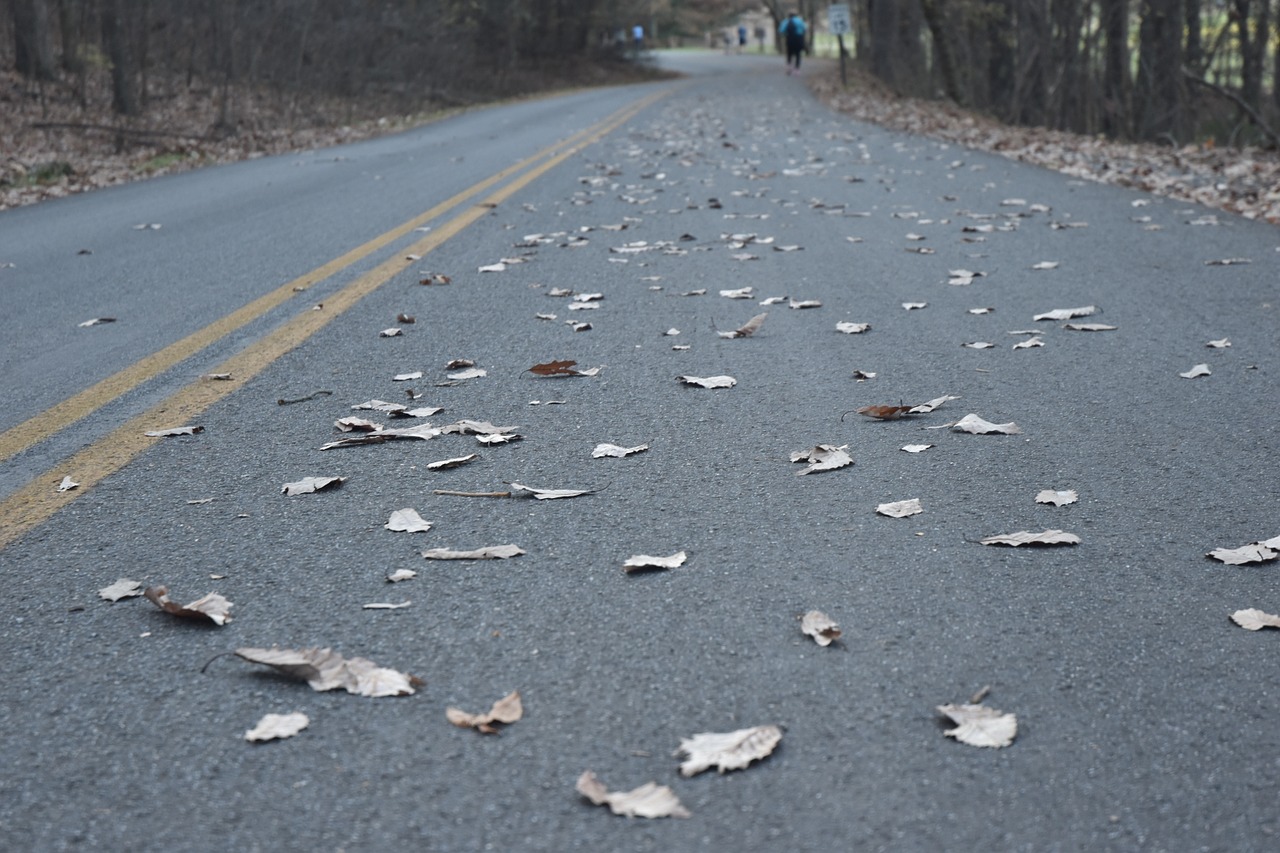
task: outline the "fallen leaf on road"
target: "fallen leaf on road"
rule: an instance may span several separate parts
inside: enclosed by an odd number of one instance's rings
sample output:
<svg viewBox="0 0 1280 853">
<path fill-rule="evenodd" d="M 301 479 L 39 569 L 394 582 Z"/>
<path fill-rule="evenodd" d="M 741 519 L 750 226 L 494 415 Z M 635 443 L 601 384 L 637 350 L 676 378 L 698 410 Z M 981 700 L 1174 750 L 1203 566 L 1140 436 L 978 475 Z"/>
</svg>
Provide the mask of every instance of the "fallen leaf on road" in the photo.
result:
<svg viewBox="0 0 1280 853">
<path fill-rule="evenodd" d="M 1280 617 L 1257 609 L 1242 609 L 1231 614 L 1231 619 L 1238 625 L 1246 630 L 1255 631 L 1268 627 L 1280 628 Z"/>
<path fill-rule="evenodd" d="M 876 512 L 889 517 L 898 518 L 908 517 L 923 512 L 919 499 L 911 499 L 900 501 L 887 503 L 883 503 L 877 506 Z"/>
<path fill-rule="evenodd" d="M 340 487 L 346 481 L 346 477 L 307 477 L 302 480 L 295 482 L 287 483 L 282 486 L 282 493 L 290 496 L 317 492 L 328 489 Z"/>
<path fill-rule="evenodd" d="M 1042 261 L 1031 266 L 1031 269 L 1038 271 L 1055 269 L 1059 266 L 1059 262 L 1053 261 Z"/>
<path fill-rule="evenodd" d="M 758 304 L 762 306 L 766 306 L 774 304 L 777 304 L 788 301 L 786 296 L 774 296 L 772 297 L 768 297 L 760 301 Z"/>
<path fill-rule="evenodd" d="M 1014 547 L 1025 545 L 1050 546 L 1079 544 L 1081 540 L 1079 536 L 1056 529 L 1048 529 L 1043 531 L 1034 533 L 1027 531 L 1020 531 L 1015 533 L 990 536 L 980 540 L 981 544 L 988 545 L 1003 545 Z"/>
<path fill-rule="evenodd" d="M 1016 737 L 1017 731 L 1016 716 L 978 704 L 948 704 L 937 707 L 937 711 L 951 720 L 958 727 L 944 731 L 945 735 L 972 746 L 998 748 L 1010 745 Z"/>
<path fill-rule="evenodd" d="M 885 420 L 898 419 L 910 413 L 912 406 L 906 405 L 872 405 L 862 407 L 854 411 L 859 414 L 876 419 Z"/>
<path fill-rule="evenodd" d="M 403 331 L 397 327 L 393 327 L 382 330 L 379 334 L 382 337 L 395 337 L 403 335 Z"/>
<path fill-rule="evenodd" d="M 510 724 L 520 720 L 523 714 L 523 709 L 519 691 L 513 691 L 494 703 L 489 711 L 483 714 L 471 714 L 454 707 L 447 707 L 446 712 L 447 718 L 453 725 L 464 728 L 474 728 L 484 734 L 496 734 L 500 731 L 492 723 Z"/>
<path fill-rule="evenodd" d="M 1039 492 L 1035 498 L 1035 502 L 1045 504 L 1051 504 L 1059 506 L 1075 503 L 1078 499 L 1078 493 L 1074 490 L 1050 490 L 1046 489 Z"/>
<path fill-rule="evenodd" d="M 991 307 L 980 307 L 976 308 L 967 309 L 967 313 L 974 315 L 982 315 L 994 312 L 995 309 Z"/>
<path fill-rule="evenodd" d="M 483 435 L 511 433 L 520 428 L 518 425 L 504 426 L 497 426 L 488 421 L 480 421 L 468 419 L 463 419 L 439 428 L 440 434 Z"/>
<path fill-rule="evenodd" d="M 422 556 L 427 559 L 440 560 L 475 560 L 506 559 L 526 553 L 524 550 L 513 544 L 495 546 L 488 546 L 470 550 L 453 550 L 441 548 L 430 549 L 422 552 Z"/>
<path fill-rule="evenodd" d="M 1227 564 L 1240 565 L 1255 563 L 1269 562 L 1280 557 L 1280 535 L 1271 539 L 1252 543 L 1232 549 L 1218 548 L 1210 552 L 1206 556 Z"/>
<path fill-rule="evenodd" d="M 913 406 L 908 410 L 907 414 L 921 414 L 930 413 L 951 400 L 961 399 L 959 396 L 949 395 L 944 396 L 932 399 L 924 403 Z"/>
<path fill-rule="evenodd" d="M 340 688 L 350 693 L 374 698 L 410 695 L 424 683 L 422 679 L 392 669 L 379 667 L 368 659 L 357 657 L 347 659 L 328 648 L 272 649 L 258 648 L 239 648 L 234 651 L 235 655 L 248 662 L 268 666 L 292 677 L 304 680 L 316 691 L 323 692 Z"/>
<path fill-rule="evenodd" d="M 478 267 L 478 272 L 483 273 L 492 273 L 505 271 L 507 269 L 507 265 L 500 262 L 495 263 Z"/>
<path fill-rule="evenodd" d="M 603 293 L 579 293 L 572 297 L 573 301 L 583 303 L 603 300 L 605 298 Z"/>
<path fill-rule="evenodd" d="M 1231 347 L 1231 343 L 1229 339 L 1225 338 L 1221 338 L 1223 339 L 1211 340 L 1206 343 L 1206 347 L 1215 348 L 1226 348 Z"/>
<path fill-rule="evenodd" d="M 411 604 L 411 601 L 407 600 L 400 603 L 370 603 L 362 605 L 362 609 L 369 610 L 392 610 L 408 608 Z"/>
<path fill-rule="evenodd" d="M 820 444 L 807 450 L 791 452 L 790 457 L 790 462 L 810 462 L 809 466 L 795 474 L 799 476 L 807 475 L 813 473 L 839 469 L 854 464 L 852 457 L 846 452 L 848 445 L 836 446 L 825 444 Z"/>
<path fill-rule="evenodd" d="M 909 311 L 921 309 L 927 307 L 927 302 L 905 302 L 901 303 L 903 308 Z"/>
<path fill-rule="evenodd" d="M 204 426 L 195 425 L 169 428 L 148 431 L 144 434 L 149 437 L 166 437 L 171 436 L 194 435 L 204 431 Z"/>
<path fill-rule="evenodd" d="M 594 376 L 601 368 L 593 368 L 587 371 L 578 370 L 574 367 L 578 362 L 571 360 L 563 360 L 540 364 L 536 364 L 525 371 L 544 376 Z"/>
<path fill-rule="evenodd" d="M 64 476 L 57 489 L 58 492 L 64 492 L 76 489 L 80 486 L 80 483 L 76 482 L 69 476 Z"/>
<path fill-rule="evenodd" d="M 614 814 L 629 817 L 657 818 L 670 817 L 688 818 L 692 814 L 681 805 L 671 788 L 650 782 L 627 792 L 609 792 L 592 771 L 587 770 L 577 779 L 576 790 L 595 805 L 607 805 Z"/>
<path fill-rule="evenodd" d="M 359 404 L 353 405 L 351 410 L 366 410 L 379 411 L 394 414 L 406 412 L 408 407 L 402 404 L 373 399 Z"/>
<path fill-rule="evenodd" d="M 920 453 L 935 446 L 931 444 L 908 444 L 900 448 L 900 450 L 910 453 Z"/>
<path fill-rule="evenodd" d="M 609 443 L 600 443 L 592 450 L 592 458 L 614 457 L 621 458 L 633 454 L 643 452 L 648 450 L 650 446 L 644 444 L 632 447 L 623 447 Z"/>
<path fill-rule="evenodd" d="M 392 377 L 392 381 L 408 381 L 422 378 L 424 372 L 420 371 L 413 371 L 413 372 L 398 374 Z"/>
<path fill-rule="evenodd" d="M 1183 378 L 1191 379 L 1212 374 L 1207 364 L 1201 363 L 1194 366 L 1189 370 L 1178 375 Z"/>
<path fill-rule="evenodd" d="M 380 423 L 373 422 L 363 418 L 354 416 L 335 420 L 334 427 L 343 432 L 371 432 L 383 429 L 384 425 Z"/>
<path fill-rule="evenodd" d="M 789 308 L 797 310 L 821 307 L 822 303 L 817 300 L 793 300 L 795 299 L 789 301 Z"/>
<path fill-rule="evenodd" d="M 733 388 L 736 384 L 736 379 L 730 376 L 725 375 L 721 375 L 709 377 L 703 377 L 682 375 L 677 377 L 678 380 L 688 385 L 711 389 L 726 388 Z"/>
<path fill-rule="evenodd" d="M 753 299 L 753 287 L 748 286 L 738 289 L 719 290 L 719 295 L 726 298 L 735 299 Z"/>
<path fill-rule="evenodd" d="M 870 323 L 859 323 L 843 321 L 836 324 L 836 330 L 842 333 L 849 334 L 861 334 L 871 329 Z"/>
<path fill-rule="evenodd" d="M 983 341 L 976 341 L 974 342 L 970 342 L 962 343 L 961 347 L 976 349 L 987 349 L 996 347 L 994 343 Z"/>
<path fill-rule="evenodd" d="M 1012 349 L 1032 348 L 1041 347 L 1045 345 L 1043 341 L 1040 337 L 1031 337 L 1031 338 L 1013 345 Z"/>
<path fill-rule="evenodd" d="M 1033 321 L 1050 320 L 1066 320 L 1091 315 L 1098 311 L 1098 307 L 1090 305 L 1076 308 L 1056 309 L 1033 316 Z"/>
<path fill-rule="evenodd" d="M 404 428 L 383 429 L 364 432 L 353 433 L 346 437 L 322 445 L 319 449 L 323 451 L 334 449 L 385 443 L 389 441 L 413 439 L 420 440 L 429 440 L 440 434 L 441 430 L 428 423 L 424 423 L 416 426 Z"/>
<path fill-rule="evenodd" d="M 750 763 L 770 755 L 783 736 L 781 729 L 775 725 L 766 725 L 724 733 L 702 733 L 682 739 L 676 756 L 683 754 L 689 756 L 680 766 L 681 775 L 691 777 L 714 766 L 722 773 L 727 771 L 746 768 Z"/>
<path fill-rule="evenodd" d="M 276 739 L 284 739 L 294 736 L 309 726 L 309 719 L 305 714 L 298 712 L 287 714 L 267 714 L 263 716 L 254 728 L 245 732 L 244 739 L 251 742 L 264 742 Z"/>
<path fill-rule="evenodd" d="M 990 434 L 994 433 L 1012 435 L 1021 433 L 1021 428 L 1014 422 L 998 424 L 987 421 L 971 412 L 959 421 L 951 425 L 951 430 L 976 434 Z"/>
<path fill-rule="evenodd" d="M 397 532 L 428 532 L 433 524 L 424 520 L 415 509 L 407 508 L 394 511 L 390 514 L 388 522 L 384 525 L 386 529 Z"/>
<path fill-rule="evenodd" d="M 475 453 L 464 456 L 441 460 L 427 464 L 426 468 L 430 470 L 443 470 L 458 467 L 479 457 Z"/>
<path fill-rule="evenodd" d="M 717 332 L 718 336 L 722 338 L 744 338 L 752 336 L 755 332 L 759 330 L 768 316 L 767 312 L 756 315 L 736 330 L 724 332 Z"/>
<path fill-rule="evenodd" d="M 1252 260 L 1248 258 L 1236 257 L 1234 258 L 1228 258 L 1205 261 L 1205 266 L 1220 266 L 1243 265 L 1251 264 Z"/>
<path fill-rule="evenodd" d="M 513 492 L 528 492 L 537 500 L 563 499 L 592 494 L 597 490 L 590 489 L 548 489 L 531 487 L 513 482 L 509 484 Z"/>
<path fill-rule="evenodd" d="M 623 565 L 624 571 L 629 574 L 636 571 L 654 569 L 671 569 L 678 568 L 686 562 L 687 555 L 684 550 L 667 557 L 658 557 L 647 555 L 637 555 L 627 558 Z"/>
<path fill-rule="evenodd" d="M 860 382 L 875 378 L 877 374 L 873 372 L 857 369 L 851 375 L 856 381 Z"/>
<path fill-rule="evenodd" d="M 826 647 L 839 638 L 842 633 L 837 624 L 824 613 L 817 610 L 810 610 L 801 617 L 801 627 L 802 633 L 812 638 L 819 646 Z"/>
<path fill-rule="evenodd" d="M 420 285 L 428 286 L 435 285 L 446 285 L 451 283 L 451 277 L 440 273 L 429 272 L 427 273 L 422 273 L 419 282 Z"/>
<path fill-rule="evenodd" d="M 76 324 L 80 327 L 91 327 L 96 325 L 116 322 L 116 318 L 112 317 L 98 317 Z"/>
<path fill-rule="evenodd" d="M 486 377 L 488 372 L 484 369 L 472 367 L 458 372 L 446 374 L 447 379 L 458 381 Z"/>
<path fill-rule="evenodd" d="M 396 583 L 414 578 L 417 574 L 414 570 L 406 569 L 400 569 L 387 576 L 387 582 Z"/>
<path fill-rule="evenodd" d="M 210 621 L 219 626 L 223 625 L 232 619 L 230 612 L 233 604 L 218 593 L 211 593 L 185 605 L 180 605 L 168 598 L 168 591 L 165 586 L 147 587 L 144 593 L 145 597 L 166 612 L 176 616 Z"/>
<path fill-rule="evenodd" d="M 1117 330 L 1118 326 L 1100 323 L 1067 323 L 1062 327 L 1067 330 L 1084 331 L 1102 331 Z"/>
<path fill-rule="evenodd" d="M 114 583 L 99 590 L 98 593 L 101 598 L 114 602 L 125 598 L 138 596 L 143 594 L 142 583 L 126 578 L 120 578 Z"/>
</svg>

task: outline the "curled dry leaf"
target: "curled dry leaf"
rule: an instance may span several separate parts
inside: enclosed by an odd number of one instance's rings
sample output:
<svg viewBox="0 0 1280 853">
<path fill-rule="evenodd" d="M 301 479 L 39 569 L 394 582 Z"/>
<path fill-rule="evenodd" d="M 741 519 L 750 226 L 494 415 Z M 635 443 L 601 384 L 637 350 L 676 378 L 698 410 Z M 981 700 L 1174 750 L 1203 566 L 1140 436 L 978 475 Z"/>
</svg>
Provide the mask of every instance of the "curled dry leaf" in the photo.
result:
<svg viewBox="0 0 1280 853">
<path fill-rule="evenodd" d="M 1012 547 L 1017 547 L 1023 545 L 1048 546 L 1080 544 L 1081 540 L 1079 536 L 1056 529 L 1049 529 L 1039 532 L 1020 531 L 1015 533 L 990 536 L 980 540 L 981 544 L 988 545 L 1004 545 Z"/>
<path fill-rule="evenodd" d="M 900 450 L 910 453 L 920 453 L 935 446 L 931 444 L 908 444 L 900 448 Z"/>
<path fill-rule="evenodd" d="M 1241 627 L 1251 631 L 1257 631 L 1267 627 L 1280 628 L 1280 616 L 1267 613 L 1261 610 L 1251 608 L 1239 610 L 1231 614 L 1231 619 Z"/>
<path fill-rule="evenodd" d="M 905 302 L 901 303 L 903 308 L 909 311 L 922 309 L 928 306 L 926 302 Z"/>
<path fill-rule="evenodd" d="M 116 318 L 112 317 L 98 317 L 76 324 L 80 327 L 91 327 L 97 325 L 116 322 Z"/>
<path fill-rule="evenodd" d="M 1045 504 L 1051 504 L 1059 506 L 1075 503 L 1078 499 L 1078 493 L 1074 490 L 1051 490 L 1047 489 L 1039 492 L 1035 498 L 1035 502 Z"/>
<path fill-rule="evenodd" d="M 381 337 L 393 337 L 402 336 L 403 333 L 401 329 L 397 327 L 392 327 L 383 330 L 379 333 Z"/>
<path fill-rule="evenodd" d="M 397 374 L 392 377 L 392 381 L 409 381 L 419 379 L 423 377 L 423 371 L 412 371 L 412 372 Z"/>
<path fill-rule="evenodd" d="M 369 610 L 394 610 L 407 608 L 411 605 L 411 601 L 406 600 L 400 603 L 385 603 L 383 602 L 369 603 L 362 605 L 362 609 Z"/>
<path fill-rule="evenodd" d="M 937 712 L 949 718 L 957 727 L 947 730 L 944 734 L 966 744 L 979 747 L 1001 748 L 1010 745 L 1016 737 L 1017 731 L 1016 715 L 1009 714 L 978 704 L 948 704 L 937 707 Z"/>
<path fill-rule="evenodd" d="M 793 299 L 789 301 L 789 309 L 797 310 L 822 307 L 822 303 L 818 300 L 795 300 Z"/>
<path fill-rule="evenodd" d="M 846 451 L 849 445 L 836 446 L 825 444 L 821 444 L 807 450 L 791 452 L 790 457 L 790 462 L 810 462 L 809 466 L 795 474 L 801 476 L 813 473 L 839 469 L 854 464 L 852 457 Z"/>
<path fill-rule="evenodd" d="M 335 420 L 334 427 L 343 432 L 371 432 L 383 429 L 385 425 L 362 418 L 353 416 Z"/>
<path fill-rule="evenodd" d="M 264 742 L 276 739 L 284 739 L 294 736 L 309 726 L 309 718 L 300 712 L 286 714 L 267 714 L 263 716 L 254 728 L 245 732 L 244 739 L 251 742 Z"/>
<path fill-rule="evenodd" d="M 473 453 L 465 456 L 446 459 L 426 464 L 427 470 L 443 470 L 458 467 L 471 461 L 478 458 L 478 454 Z"/>
<path fill-rule="evenodd" d="M 629 574 L 638 571 L 647 570 L 670 569 L 678 568 L 686 562 L 687 554 L 684 550 L 667 557 L 658 557 L 647 555 L 636 555 L 628 558 L 623 564 L 624 572 Z"/>
<path fill-rule="evenodd" d="M 339 487 L 346 481 L 346 477 L 308 477 L 296 482 L 287 483 L 282 486 L 282 493 L 290 496 L 317 492 Z"/>
<path fill-rule="evenodd" d="M 762 306 L 765 306 L 782 303 L 787 301 L 787 296 L 772 296 L 761 300 L 758 304 Z"/>
<path fill-rule="evenodd" d="M 422 556 L 427 559 L 438 560 L 475 560 L 506 559 L 527 553 L 518 546 L 513 544 L 495 546 L 488 546 L 470 550 L 453 550 L 441 548 L 429 549 L 422 552 Z"/>
<path fill-rule="evenodd" d="M 520 695 L 518 690 L 510 693 L 495 702 L 486 714 L 471 714 L 454 707 L 447 707 L 446 716 L 450 723 L 461 728 L 474 728 L 484 734 L 496 734 L 500 730 L 492 725 L 495 723 L 510 724 L 520 720 L 524 714 Z"/>
<path fill-rule="evenodd" d="M 446 374 L 447 379 L 456 381 L 467 380 L 477 378 L 482 378 L 487 376 L 487 371 L 483 369 L 473 367 L 453 373 Z"/>
<path fill-rule="evenodd" d="M 745 338 L 751 336 L 760 329 L 768 315 L 767 312 L 756 315 L 736 330 L 725 332 L 717 332 L 718 336 L 722 338 Z"/>
<path fill-rule="evenodd" d="M 328 648 L 272 649 L 258 648 L 239 648 L 234 651 L 235 655 L 248 662 L 268 666 L 292 677 L 304 680 L 316 691 L 321 692 L 342 688 L 350 693 L 374 698 L 410 695 L 426 682 L 415 676 L 379 666 L 365 658 L 355 657 L 348 659 Z"/>
<path fill-rule="evenodd" d="M 351 410 L 365 410 L 380 411 L 392 414 L 398 414 L 406 412 L 408 407 L 403 404 L 386 402 L 381 400 L 374 399 L 359 404 L 353 405 Z"/>
<path fill-rule="evenodd" d="M 859 382 L 875 378 L 877 374 L 876 373 L 860 369 L 856 369 L 851 374 L 852 378 Z"/>
<path fill-rule="evenodd" d="M 397 532 L 428 532 L 433 524 L 424 520 L 415 509 L 406 508 L 393 511 L 384 527 L 389 530 Z"/>
<path fill-rule="evenodd" d="M 1234 565 L 1269 562 L 1280 557 L 1280 535 L 1270 539 L 1259 541 L 1231 549 L 1225 548 L 1217 548 L 1210 552 L 1206 556 L 1227 564 Z"/>
<path fill-rule="evenodd" d="M 973 342 L 968 342 L 961 344 L 962 347 L 974 349 L 987 349 L 994 348 L 996 345 L 990 342 L 982 341 L 977 341 Z"/>
<path fill-rule="evenodd" d="M 1013 345 L 1013 349 L 1035 348 L 1045 346 L 1044 342 L 1040 337 L 1036 336 Z"/>
<path fill-rule="evenodd" d="M 429 440 L 440 434 L 440 430 L 426 423 L 412 427 L 375 430 L 356 434 L 324 444 L 319 449 L 323 451 L 356 446 L 379 444 L 395 440 L 415 439 L 420 440 Z"/>
<path fill-rule="evenodd" d="M 230 612 L 233 604 L 218 593 L 211 593 L 185 605 L 180 605 L 168 598 L 168 591 L 165 586 L 147 587 L 144 593 L 145 597 L 166 612 L 175 616 L 209 621 L 218 626 L 224 625 L 232 619 Z"/>
<path fill-rule="evenodd" d="M 576 791 L 595 805 L 607 805 L 614 814 L 629 817 L 658 818 L 669 817 L 688 818 L 692 814 L 681 805 L 671 788 L 650 782 L 627 792 L 609 792 L 592 771 L 587 770 L 577 780 Z"/>
<path fill-rule="evenodd" d="M 483 435 L 504 434 L 511 433 L 520 428 L 519 425 L 503 426 L 497 426 L 488 421 L 480 421 L 468 419 L 463 419 L 439 428 L 440 434 Z"/>
<path fill-rule="evenodd" d="M 836 330 L 845 334 L 860 334 L 870 330 L 872 326 L 868 323 L 858 323 L 846 321 L 836 323 Z"/>
<path fill-rule="evenodd" d="M 589 489 L 547 489 L 531 487 L 514 482 L 509 483 L 513 492 L 528 492 L 537 500 L 563 499 L 592 494 L 596 491 Z"/>
<path fill-rule="evenodd" d="M 688 375 L 677 376 L 677 380 L 682 382 L 687 385 L 695 386 L 709 389 L 730 388 L 736 386 L 736 378 L 725 375 L 720 375 L 708 377 L 703 377 Z"/>
<path fill-rule="evenodd" d="M 748 286 L 738 289 L 719 290 L 719 295 L 726 298 L 735 299 L 753 299 L 753 287 Z"/>
<path fill-rule="evenodd" d="M 1009 435 L 1020 434 L 1021 430 L 1015 422 L 1011 422 L 1003 424 L 996 424 L 985 420 L 974 413 L 970 413 L 960 420 L 951 425 L 951 430 L 976 434 L 1004 434 Z"/>
<path fill-rule="evenodd" d="M 614 457 L 621 458 L 633 454 L 643 452 L 648 450 L 650 446 L 644 444 L 632 447 L 624 447 L 609 443 L 600 443 L 592 450 L 592 458 Z"/>
<path fill-rule="evenodd" d="M 885 420 L 898 419 L 910 413 L 912 407 L 907 405 L 872 405 L 858 408 L 855 413 L 876 419 Z"/>
<path fill-rule="evenodd" d="M 745 768 L 753 761 L 767 757 L 781 740 L 782 731 L 776 724 L 749 728 L 726 733 L 701 733 L 688 738 L 682 738 L 676 754 L 689 756 L 680 766 L 680 773 L 687 778 L 715 766 L 721 772 Z"/>
<path fill-rule="evenodd" d="M 595 376 L 601 368 L 592 368 L 588 370 L 581 370 L 575 369 L 576 361 L 570 360 L 563 360 L 540 364 L 536 364 L 526 371 L 543 376 Z"/>
<path fill-rule="evenodd" d="M 187 426 L 166 428 L 148 431 L 144 434 L 149 437 L 166 437 L 173 436 L 194 435 L 204 431 L 204 427 L 199 425 Z"/>
<path fill-rule="evenodd" d="M 1095 306 L 1091 305 L 1076 308 L 1056 309 L 1033 316 L 1033 320 L 1037 321 L 1046 320 L 1067 320 L 1090 315 L 1097 313 L 1099 309 Z"/>
<path fill-rule="evenodd" d="M 138 596 L 143 594 L 143 588 L 141 583 L 127 578 L 121 578 L 112 584 L 99 590 L 98 593 L 101 598 L 114 602 L 126 598 Z"/>
<path fill-rule="evenodd" d="M 1225 338 L 1221 338 L 1223 339 L 1211 340 L 1206 343 L 1206 347 L 1213 348 L 1226 348 L 1231 347 L 1231 343 L 1229 339 Z"/>
<path fill-rule="evenodd" d="M 1207 364 L 1201 363 L 1193 366 L 1190 370 L 1178 374 L 1180 377 L 1190 379 L 1211 375 L 1211 372 Z"/>
<path fill-rule="evenodd" d="M 908 517 L 923 512 L 919 499 L 911 499 L 901 501 L 879 504 L 875 512 L 889 517 L 898 518 Z"/>
<path fill-rule="evenodd" d="M 76 482 L 69 476 L 64 476 L 57 489 L 58 492 L 64 492 L 76 489 L 80 486 L 80 483 Z"/>
<path fill-rule="evenodd" d="M 1118 330 L 1117 326 L 1101 323 L 1067 323 L 1062 327 L 1067 330 L 1084 331 L 1101 331 Z"/>
<path fill-rule="evenodd" d="M 907 414 L 919 414 L 930 413 L 943 405 L 947 402 L 953 400 L 960 399 L 960 396 L 948 395 L 932 399 L 924 403 L 913 406 L 908 410 Z"/>
<path fill-rule="evenodd" d="M 400 569 L 387 576 L 387 582 L 396 583 L 414 578 L 417 574 L 414 570 L 408 569 Z"/>
<path fill-rule="evenodd" d="M 816 610 L 810 610 L 801 617 L 801 627 L 802 633 L 812 638 L 819 646 L 826 647 L 843 635 L 837 624 L 833 621 L 823 612 Z"/>
</svg>

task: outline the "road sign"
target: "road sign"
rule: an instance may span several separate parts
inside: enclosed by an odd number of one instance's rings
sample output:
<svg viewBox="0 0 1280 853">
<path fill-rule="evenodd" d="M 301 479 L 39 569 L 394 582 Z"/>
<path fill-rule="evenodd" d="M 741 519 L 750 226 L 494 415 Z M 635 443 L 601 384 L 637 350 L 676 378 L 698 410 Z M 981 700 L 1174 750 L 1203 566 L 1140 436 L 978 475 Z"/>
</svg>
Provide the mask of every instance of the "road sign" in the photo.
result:
<svg viewBox="0 0 1280 853">
<path fill-rule="evenodd" d="M 852 29 L 849 6 L 843 3 L 830 5 L 827 12 L 828 29 L 831 34 L 842 35 L 850 33 Z"/>
</svg>

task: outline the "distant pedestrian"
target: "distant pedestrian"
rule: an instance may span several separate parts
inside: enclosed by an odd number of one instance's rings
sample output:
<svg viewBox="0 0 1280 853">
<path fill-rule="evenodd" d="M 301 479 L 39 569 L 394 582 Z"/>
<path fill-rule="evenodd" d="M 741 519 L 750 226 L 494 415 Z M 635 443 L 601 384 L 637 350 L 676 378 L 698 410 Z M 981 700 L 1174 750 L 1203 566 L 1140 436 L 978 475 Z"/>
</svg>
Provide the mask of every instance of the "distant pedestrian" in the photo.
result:
<svg viewBox="0 0 1280 853">
<path fill-rule="evenodd" d="M 765 39 L 768 31 L 762 26 L 756 26 L 754 32 L 755 37 L 758 43 L 760 52 L 763 53 L 765 48 Z"/>
<path fill-rule="evenodd" d="M 741 53 L 743 49 L 747 44 L 748 31 L 745 25 L 739 24 L 737 29 L 738 47 L 738 52 Z"/>
<path fill-rule="evenodd" d="M 632 33 L 633 35 L 634 46 L 636 50 L 643 50 L 644 44 L 644 29 L 642 25 L 638 24 L 633 27 Z"/>
<path fill-rule="evenodd" d="M 797 13 L 791 12 L 779 27 L 779 33 L 784 39 L 786 53 L 787 71 L 788 75 L 799 72 L 801 64 L 801 56 L 806 47 L 806 25 Z"/>
</svg>

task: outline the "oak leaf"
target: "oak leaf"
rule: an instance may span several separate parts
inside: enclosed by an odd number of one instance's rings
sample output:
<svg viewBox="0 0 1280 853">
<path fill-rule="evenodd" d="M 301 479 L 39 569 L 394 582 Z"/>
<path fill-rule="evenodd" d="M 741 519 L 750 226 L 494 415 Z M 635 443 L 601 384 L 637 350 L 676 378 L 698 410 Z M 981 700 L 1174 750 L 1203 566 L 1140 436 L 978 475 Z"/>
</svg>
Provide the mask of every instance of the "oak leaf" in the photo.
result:
<svg viewBox="0 0 1280 853">
<path fill-rule="evenodd" d="M 988 545 L 1003 545 L 1014 547 L 1025 545 L 1050 546 L 1079 544 L 1081 540 L 1079 536 L 1056 529 L 1049 529 L 1034 533 L 1027 531 L 1021 531 L 1009 534 L 1001 534 L 987 537 L 980 540 L 981 544 Z"/>
<path fill-rule="evenodd" d="M 474 728 L 485 734 L 497 734 L 499 730 L 492 724 L 497 723 L 506 725 L 519 721 L 524 714 L 520 695 L 518 690 L 510 693 L 495 702 L 487 713 L 479 714 L 471 714 L 454 707 L 447 707 L 446 716 L 450 723 L 461 728 Z"/>
<path fill-rule="evenodd" d="M 979 747 L 1001 748 L 1010 745 L 1016 737 L 1017 731 L 1016 715 L 1009 714 L 978 704 L 967 704 L 949 704 L 936 707 L 937 711 L 948 718 L 955 724 L 956 728 L 946 730 L 944 734 L 966 744 Z"/>
<path fill-rule="evenodd" d="M 720 773 L 745 768 L 752 762 L 769 756 L 782 738 L 782 731 L 776 724 L 749 728 L 726 733 L 701 733 L 688 738 L 682 738 L 676 754 L 689 756 L 680 765 L 680 773 L 687 778 L 716 766 Z"/>
<path fill-rule="evenodd" d="M 321 692 L 342 688 L 350 693 L 374 698 L 410 695 L 426 682 L 415 676 L 379 666 L 365 658 L 355 657 L 348 659 L 328 648 L 272 649 L 260 648 L 239 648 L 234 651 L 235 655 L 248 662 L 267 666 L 292 677 L 304 680 L 316 691 Z"/>
<path fill-rule="evenodd" d="M 692 814 L 681 805 L 671 788 L 650 782 L 627 792 L 609 792 L 592 771 L 587 770 L 577 779 L 576 790 L 595 805 L 607 805 L 614 814 L 629 817 L 658 818 L 669 817 L 688 818 Z"/>
<path fill-rule="evenodd" d="M 309 726 L 309 719 L 305 714 L 298 712 L 287 714 L 267 714 L 262 717 L 254 728 L 245 732 L 244 739 L 251 742 L 264 742 L 276 739 L 284 739 L 294 736 Z"/>
<path fill-rule="evenodd" d="M 843 635 L 837 623 L 833 621 L 823 612 L 816 610 L 810 610 L 801 616 L 801 629 L 803 634 L 812 638 L 819 646 L 826 647 Z"/>
<path fill-rule="evenodd" d="M 169 614 L 181 617 L 209 621 L 218 626 L 222 626 L 233 619 L 230 613 L 233 604 L 218 593 L 210 593 L 185 605 L 180 605 L 169 598 L 167 588 L 162 585 L 148 588 L 143 593 L 147 599 Z"/>
<path fill-rule="evenodd" d="M 475 560 L 506 559 L 526 553 L 524 550 L 513 544 L 495 546 L 488 546 L 470 550 L 453 550 L 441 548 L 428 549 L 422 552 L 422 556 L 427 559 L 440 560 Z"/>
</svg>

